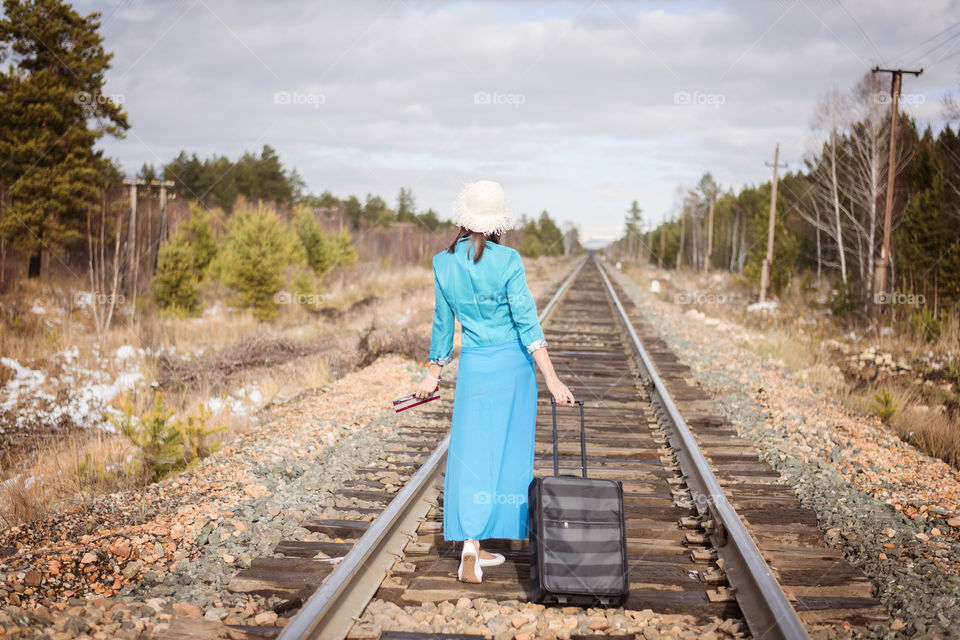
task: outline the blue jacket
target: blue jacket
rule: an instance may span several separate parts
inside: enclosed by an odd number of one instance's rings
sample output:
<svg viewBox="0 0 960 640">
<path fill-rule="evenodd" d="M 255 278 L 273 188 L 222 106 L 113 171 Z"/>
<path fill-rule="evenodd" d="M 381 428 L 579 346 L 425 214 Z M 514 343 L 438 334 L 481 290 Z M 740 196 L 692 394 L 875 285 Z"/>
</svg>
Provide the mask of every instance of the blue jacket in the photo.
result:
<svg viewBox="0 0 960 640">
<path fill-rule="evenodd" d="M 547 345 L 539 321 L 535 303 L 527 284 L 520 254 L 512 248 L 487 242 L 480 262 L 474 263 L 470 238 L 460 238 L 453 254 L 445 250 L 435 255 L 432 260 L 435 289 L 435 303 L 429 359 L 433 363 L 444 365 L 452 360 L 455 317 L 461 324 L 461 347 L 468 347 L 499 344 L 519 339 L 529 352 Z"/>
</svg>

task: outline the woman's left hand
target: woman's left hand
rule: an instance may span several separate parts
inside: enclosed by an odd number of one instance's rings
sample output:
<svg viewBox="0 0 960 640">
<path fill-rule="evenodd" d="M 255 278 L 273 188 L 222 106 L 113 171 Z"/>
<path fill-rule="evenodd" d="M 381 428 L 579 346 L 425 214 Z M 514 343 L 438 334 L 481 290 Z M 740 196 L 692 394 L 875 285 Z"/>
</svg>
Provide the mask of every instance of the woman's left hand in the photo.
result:
<svg viewBox="0 0 960 640">
<path fill-rule="evenodd" d="M 428 376 L 425 376 L 414 394 L 416 398 L 426 398 L 433 394 L 433 393 L 437 388 L 439 383 L 435 380 Z"/>
</svg>

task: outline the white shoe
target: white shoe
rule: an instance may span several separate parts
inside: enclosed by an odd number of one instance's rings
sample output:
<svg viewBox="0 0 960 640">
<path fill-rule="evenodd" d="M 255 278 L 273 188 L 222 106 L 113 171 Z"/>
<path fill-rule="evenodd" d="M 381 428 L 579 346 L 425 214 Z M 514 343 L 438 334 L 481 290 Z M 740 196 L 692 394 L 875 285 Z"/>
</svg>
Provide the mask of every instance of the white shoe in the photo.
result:
<svg viewBox="0 0 960 640">
<path fill-rule="evenodd" d="M 459 581 L 473 583 L 480 583 L 482 579 L 482 572 L 478 549 L 476 543 L 469 541 L 464 541 L 460 565 L 458 568 L 457 575 Z"/>
<path fill-rule="evenodd" d="M 479 557 L 479 563 L 481 567 L 497 566 L 504 563 L 505 559 L 503 555 L 498 553 L 491 553 L 492 557 L 488 558 Z"/>
</svg>

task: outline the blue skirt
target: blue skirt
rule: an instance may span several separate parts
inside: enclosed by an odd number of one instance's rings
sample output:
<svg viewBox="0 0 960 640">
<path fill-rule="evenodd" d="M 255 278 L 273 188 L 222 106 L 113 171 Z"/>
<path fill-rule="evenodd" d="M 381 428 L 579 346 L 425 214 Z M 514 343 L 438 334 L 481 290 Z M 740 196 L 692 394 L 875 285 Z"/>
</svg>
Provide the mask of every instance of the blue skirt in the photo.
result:
<svg viewBox="0 0 960 640">
<path fill-rule="evenodd" d="M 444 482 L 443 531 L 445 540 L 484 539 L 488 538 L 523 539 L 528 536 L 527 491 L 533 476 L 534 448 L 537 407 L 537 383 L 533 359 L 518 339 L 501 344 L 461 348 L 452 415 L 451 435 Z"/>
</svg>

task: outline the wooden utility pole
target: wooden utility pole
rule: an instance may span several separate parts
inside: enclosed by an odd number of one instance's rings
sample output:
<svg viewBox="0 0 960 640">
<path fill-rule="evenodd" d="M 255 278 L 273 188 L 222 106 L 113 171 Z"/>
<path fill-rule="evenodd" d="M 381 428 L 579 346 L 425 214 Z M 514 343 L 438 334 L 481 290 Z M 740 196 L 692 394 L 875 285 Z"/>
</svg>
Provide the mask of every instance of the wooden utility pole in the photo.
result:
<svg viewBox="0 0 960 640">
<path fill-rule="evenodd" d="M 879 258 L 876 263 L 874 278 L 874 302 L 877 318 L 881 315 L 886 298 L 887 288 L 887 278 L 890 261 L 892 215 L 896 168 L 896 150 L 898 123 L 898 105 L 900 97 L 902 74 L 906 73 L 916 76 L 922 74 L 923 70 L 883 69 L 874 66 L 872 73 L 892 73 L 891 92 L 891 120 L 888 171 L 888 178 L 886 188 L 886 194 L 883 237 Z"/>
<path fill-rule="evenodd" d="M 776 203 L 778 180 L 778 168 L 782 166 L 786 169 L 787 164 L 781 165 L 778 164 L 779 154 L 779 142 L 775 147 L 775 155 L 773 164 L 764 162 L 766 166 L 772 166 L 773 170 L 773 175 L 770 208 L 769 213 L 768 238 L 767 251 L 766 256 L 762 265 L 759 299 L 761 303 L 765 301 L 768 291 L 771 277 L 774 246 L 774 238 L 776 207 Z"/>
<path fill-rule="evenodd" d="M 665 234 L 666 220 L 660 226 L 661 230 L 660 237 L 660 248 L 658 256 L 658 267 L 663 270 L 664 266 L 665 242 Z"/>
<path fill-rule="evenodd" d="M 174 181 L 153 180 L 148 182 L 142 179 L 126 179 L 122 183 L 130 188 L 130 216 L 128 229 L 127 250 L 128 283 L 127 288 L 130 298 L 131 308 L 135 310 L 139 269 L 139 254 L 137 250 L 137 202 L 139 186 L 160 186 L 160 213 L 161 217 L 160 230 L 161 239 L 165 238 L 167 232 L 166 219 L 167 187 L 174 187 Z M 148 214 L 148 235 L 151 233 Z M 131 323 L 135 316 L 131 313 Z"/>
<path fill-rule="evenodd" d="M 704 265 L 704 273 L 708 273 L 711 267 L 713 230 L 715 197 L 715 187 L 712 186 L 710 196 L 708 214 L 707 248 Z"/>
<path fill-rule="evenodd" d="M 676 258 L 676 269 L 679 270 L 682 263 L 682 257 L 684 249 L 685 226 L 687 206 L 689 200 L 688 198 L 684 200 L 682 208 L 680 234 L 679 246 Z"/>
<path fill-rule="evenodd" d="M 128 278 L 127 289 L 130 299 L 131 305 L 135 304 L 137 280 L 138 275 L 136 243 L 137 237 L 137 186 L 145 184 L 145 180 L 124 180 L 123 184 L 130 187 L 130 216 L 128 228 L 127 251 L 127 265 L 128 269 L 127 274 Z"/>
</svg>

